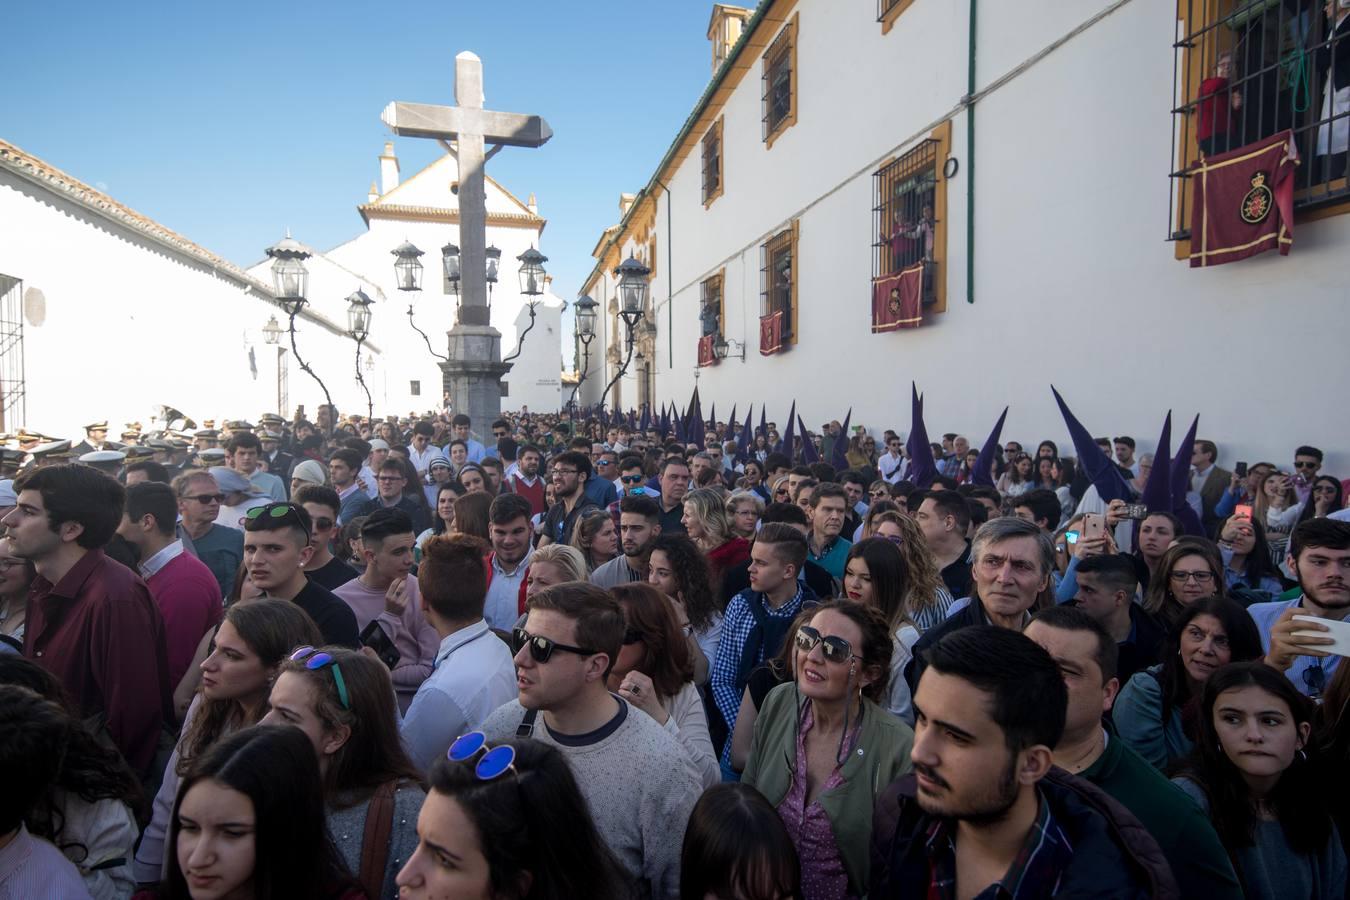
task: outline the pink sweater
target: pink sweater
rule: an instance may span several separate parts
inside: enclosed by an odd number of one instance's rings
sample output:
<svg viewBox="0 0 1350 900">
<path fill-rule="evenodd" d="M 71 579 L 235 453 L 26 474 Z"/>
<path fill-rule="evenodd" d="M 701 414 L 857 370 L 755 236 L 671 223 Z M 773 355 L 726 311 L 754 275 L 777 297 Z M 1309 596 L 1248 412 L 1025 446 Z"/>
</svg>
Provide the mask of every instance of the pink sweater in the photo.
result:
<svg viewBox="0 0 1350 900">
<path fill-rule="evenodd" d="M 184 552 L 177 556 L 145 581 L 163 617 L 171 688 L 176 687 L 188 668 L 203 635 L 219 623 L 223 616 L 222 597 L 218 583 L 208 567 L 191 554 Z"/>
</svg>

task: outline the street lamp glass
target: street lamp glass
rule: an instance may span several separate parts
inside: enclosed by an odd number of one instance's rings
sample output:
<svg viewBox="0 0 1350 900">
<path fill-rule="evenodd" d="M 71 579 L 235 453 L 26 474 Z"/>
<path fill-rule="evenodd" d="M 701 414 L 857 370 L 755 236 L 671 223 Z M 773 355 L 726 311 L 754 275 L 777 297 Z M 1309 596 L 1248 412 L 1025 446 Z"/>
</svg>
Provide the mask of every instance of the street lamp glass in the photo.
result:
<svg viewBox="0 0 1350 900">
<path fill-rule="evenodd" d="M 304 262 L 311 254 L 298 242 L 291 238 L 289 232 L 284 239 L 265 250 L 266 254 L 274 260 L 271 267 L 273 279 L 274 292 L 286 307 L 288 312 L 293 308 L 297 310 L 304 302 L 307 295 L 307 272 Z"/>
<path fill-rule="evenodd" d="M 490 245 L 485 250 L 485 264 L 486 270 L 485 277 L 486 281 L 489 285 L 496 284 L 499 279 L 499 263 L 502 251 L 494 245 Z"/>
<path fill-rule="evenodd" d="M 575 302 L 575 320 L 577 336 L 584 338 L 594 337 L 595 329 L 597 302 L 588 296 L 584 296 Z"/>
<path fill-rule="evenodd" d="M 404 291 L 420 291 L 423 266 L 418 259 L 424 253 L 409 242 L 406 241 L 390 253 L 395 256 L 396 283 L 399 290 Z"/>
<path fill-rule="evenodd" d="M 720 334 L 715 338 L 713 347 L 715 357 L 720 360 L 726 359 L 729 353 L 729 344 L 725 337 Z"/>
<path fill-rule="evenodd" d="M 614 270 L 614 274 L 620 278 L 619 289 L 623 313 L 627 316 L 635 319 L 641 315 L 644 309 L 648 287 L 648 279 L 651 269 L 631 257 Z"/>
<path fill-rule="evenodd" d="M 262 329 L 266 345 L 278 345 L 282 331 L 275 316 L 270 316 L 268 322 Z"/>
<path fill-rule="evenodd" d="M 349 304 L 347 312 L 350 336 L 359 342 L 364 341 L 369 333 L 371 318 L 370 307 L 373 301 L 363 291 L 359 289 L 347 298 Z"/>
<path fill-rule="evenodd" d="M 460 255 L 460 250 L 458 246 L 452 243 L 448 243 L 441 248 L 442 256 L 444 277 L 451 286 L 453 292 L 457 293 L 457 287 L 461 278 Z"/>
<path fill-rule="evenodd" d="M 519 272 L 521 293 L 530 296 L 537 296 L 542 295 L 544 288 L 544 277 L 546 273 L 543 264 L 548 259 L 534 248 L 530 248 L 516 258 L 522 263 Z"/>
</svg>

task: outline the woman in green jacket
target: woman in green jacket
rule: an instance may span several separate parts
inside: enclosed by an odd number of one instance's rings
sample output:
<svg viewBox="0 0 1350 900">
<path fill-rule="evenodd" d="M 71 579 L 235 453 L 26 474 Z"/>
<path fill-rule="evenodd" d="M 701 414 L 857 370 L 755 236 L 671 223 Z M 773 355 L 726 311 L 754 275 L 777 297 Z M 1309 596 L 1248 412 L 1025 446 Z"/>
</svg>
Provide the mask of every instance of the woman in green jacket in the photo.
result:
<svg viewBox="0 0 1350 900">
<path fill-rule="evenodd" d="M 742 781 L 757 788 L 777 810 L 797 848 L 801 862 L 802 889 L 805 899 L 865 896 L 868 887 L 869 845 L 874 801 L 893 779 L 909 772 L 913 730 L 876 704 L 885 694 L 893 643 L 888 623 L 877 609 L 847 600 L 823 604 L 793 636 L 795 680 L 771 690 L 761 709 Z"/>
</svg>

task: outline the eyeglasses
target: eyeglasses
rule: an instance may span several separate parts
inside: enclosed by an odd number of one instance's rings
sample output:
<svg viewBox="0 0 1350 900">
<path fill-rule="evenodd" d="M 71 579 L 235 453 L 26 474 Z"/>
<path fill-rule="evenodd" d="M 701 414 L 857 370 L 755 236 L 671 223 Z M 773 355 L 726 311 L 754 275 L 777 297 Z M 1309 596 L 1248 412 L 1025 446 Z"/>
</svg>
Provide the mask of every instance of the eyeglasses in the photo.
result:
<svg viewBox="0 0 1350 900">
<path fill-rule="evenodd" d="M 1184 583 L 1190 580 L 1194 580 L 1198 584 L 1207 584 L 1212 581 L 1214 577 L 1212 572 L 1208 571 L 1197 571 L 1193 572 L 1173 571 L 1170 575 L 1171 580 L 1180 583 Z"/>
<path fill-rule="evenodd" d="M 279 502 L 249 509 L 245 513 L 245 518 L 250 521 L 257 521 L 265 515 L 272 519 L 281 520 L 289 517 L 293 519 L 294 523 L 303 530 L 307 538 L 311 535 L 310 528 L 300 514 L 300 508 L 291 503 Z"/>
<path fill-rule="evenodd" d="M 480 730 L 463 735 L 454 741 L 447 752 L 447 759 L 453 762 L 466 762 L 471 760 L 481 752 L 482 756 L 474 767 L 475 776 L 482 781 L 492 781 L 507 772 L 517 774 L 514 766 L 515 750 L 510 744 L 488 748 L 486 735 Z"/>
<path fill-rule="evenodd" d="M 575 475 L 579 473 L 577 469 L 554 468 L 550 470 L 550 474 L 555 477 L 560 477 L 568 475 Z"/>
<path fill-rule="evenodd" d="M 595 655 L 598 651 L 559 643 L 545 637 L 532 635 L 522 628 L 512 628 L 512 646 L 513 654 L 517 654 L 528 645 L 532 659 L 539 664 L 547 663 L 556 650 L 584 656 Z"/>
<path fill-rule="evenodd" d="M 399 475 L 386 476 L 383 475 L 377 476 L 376 480 L 380 482 L 387 483 L 402 481 L 406 480 L 404 476 Z"/>
<path fill-rule="evenodd" d="M 186 495 L 181 499 L 192 500 L 205 505 L 213 503 L 222 503 L 226 497 L 222 492 L 215 494 Z"/>
<path fill-rule="evenodd" d="M 633 475 L 621 476 L 622 483 L 627 484 L 637 484 L 643 482 L 645 476 L 638 474 L 640 475 Z"/>
<path fill-rule="evenodd" d="M 1295 461 L 1293 465 L 1295 469 L 1316 469 L 1319 464 L 1315 461 Z"/>
<path fill-rule="evenodd" d="M 290 660 L 294 662 L 304 661 L 305 668 L 312 671 L 329 668 L 332 674 L 340 702 L 344 710 L 351 710 L 348 691 L 342 673 L 333 656 L 326 652 L 316 652 L 316 648 L 307 645 L 299 648 L 291 654 Z"/>
<path fill-rule="evenodd" d="M 818 645 L 822 646 L 822 654 L 827 662 L 841 664 L 854 657 L 850 641 L 837 636 L 822 636 L 818 630 L 811 626 L 801 626 L 794 638 L 796 649 L 804 653 L 808 653 Z"/>
</svg>

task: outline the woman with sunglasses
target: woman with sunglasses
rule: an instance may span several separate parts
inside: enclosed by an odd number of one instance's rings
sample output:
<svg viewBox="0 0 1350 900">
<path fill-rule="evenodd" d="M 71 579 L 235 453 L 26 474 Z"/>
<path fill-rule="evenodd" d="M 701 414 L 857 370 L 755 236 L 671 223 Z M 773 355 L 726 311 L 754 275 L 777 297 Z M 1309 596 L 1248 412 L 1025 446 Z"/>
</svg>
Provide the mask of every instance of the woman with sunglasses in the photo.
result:
<svg viewBox="0 0 1350 900">
<path fill-rule="evenodd" d="M 600 836 L 568 761 L 555 747 L 534 740 L 516 739 L 490 747 L 480 731 L 462 736 L 430 773 L 431 788 L 416 820 L 418 844 L 397 878 L 398 896 L 407 900 L 456 900 L 472 898 L 511 900 L 572 900 L 585 897 L 600 900 L 622 900 L 628 896 L 627 877 Z"/>
<path fill-rule="evenodd" d="M 582 514 L 574 527 L 570 545 L 581 553 L 585 562 L 588 575 L 601 565 L 615 558 L 619 551 L 618 535 L 613 516 L 605 509 L 592 509 Z"/>
<path fill-rule="evenodd" d="M 159 882 L 165 858 L 165 840 L 180 779 L 195 761 L 225 736 L 259 722 L 267 711 L 267 697 L 282 661 L 297 645 L 322 643 L 322 637 L 312 619 L 293 602 L 276 599 L 242 601 L 227 609 L 212 643 L 212 651 L 201 664 L 202 682 L 185 715 L 181 737 L 166 766 L 163 780 L 154 801 L 152 816 L 136 852 L 134 870 L 137 883 Z"/>
<path fill-rule="evenodd" d="M 764 482 L 765 475 L 762 461 L 753 457 L 745 461 L 742 467 L 742 476 L 744 483 L 744 489 L 753 493 L 764 503 L 769 502 L 769 492 Z"/>
<path fill-rule="evenodd" d="M 1000 494 L 1005 498 L 1016 497 L 1034 488 L 1036 479 L 1034 474 L 1035 464 L 1030 456 L 1025 453 L 1018 453 L 1014 457 L 1008 469 L 1000 478 L 996 486 Z"/>
<path fill-rule="evenodd" d="M 1284 581 L 1272 558 L 1265 530 L 1261 523 L 1246 516 L 1231 516 L 1220 526 L 1218 545 L 1224 566 L 1224 582 L 1227 590 L 1242 587 L 1266 593 L 1272 600 L 1284 591 Z"/>
<path fill-rule="evenodd" d="M 1219 668 L 1231 662 L 1243 662 L 1262 658 L 1263 652 L 1256 626 L 1243 607 L 1231 600 L 1211 596 L 1184 609 L 1170 630 L 1161 650 L 1161 663 L 1135 673 L 1122 688 L 1114 704 L 1113 718 L 1118 734 L 1128 745 L 1161 771 L 1193 751 L 1198 732 L 1197 723 L 1200 695 L 1205 682 Z"/>
<path fill-rule="evenodd" d="M 254 726 L 224 739 L 188 769 L 173 808 L 167 878 L 156 896 L 169 900 L 211 900 L 243 898 L 261 900 L 357 900 L 366 896 L 346 870 L 323 825 L 323 797 L 320 777 L 305 736 L 294 727 Z"/>
<path fill-rule="evenodd" d="M 626 628 L 624 642 L 607 678 L 611 690 L 650 716 L 674 736 L 700 775 L 705 788 L 720 782 L 721 774 L 714 752 L 702 698 L 693 681 L 693 667 L 688 644 L 669 600 L 653 585 L 638 582 L 610 588 L 610 593 L 617 599 L 624 614 Z"/>
<path fill-rule="evenodd" d="M 730 763 L 733 771 L 739 774 L 743 771 L 748 760 L 758 714 L 768 694 L 779 686 L 791 682 L 795 676 L 794 661 L 796 650 L 794 642 L 788 638 L 777 655 L 753 669 L 744 688 L 735 725 L 731 735 Z M 817 607 L 810 607 L 800 611 L 790 624 L 786 633 L 790 637 L 796 634 L 800 627 L 809 623 Z M 714 703 L 710 708 L 717 709 Z"/>
<path fill-rule="evenodd" d="M 805 898 L 865 896 L 869 885 L 869 850 L 875 798 L 891 781 L 911 770 L 912 728 L 877 705 L 877 699 L 885 696 L 892 651 L 891 629 L 878 608 L 838 600 L 816 608 L 809 624 L 798 629 L 793 637 L 795 681 L 772 690 L 761 708 L 742 782 L 759 789 L 780 814 L 800 855 L 803 893 Z"/>
<path fill-rule="evenodd" d="M 912 726 L 914 717 L 908 685 L 903 676 L 903 670 L 912 657 L 912 648 L 921 635 L 905 613 L 904 599 L 908 578 L 907 568 L 898 546 L 882 538 L 868 538 L 851 546 L 846 561 L 843 585 L 847 599 L 877 608 L 886 619 L 894 638 L 890 667 L 889 689 L 880 703 L 890 712 Z"/>
<path fill-rule="evenodd" d="M 1318 475 L 1312 482 L 1308 498 L 1304 503 L 1298 519 L 1299 523 L 1314 518 L 1323 518 L 1344 508 L 1342 483 L 1337 479 L 1326 475 Z"/>
<path fill-rule="evenodd" d="M 1143 601 L 1143 607 L 1167 628 L 1177 621 L 1183 611 L 1199 600 L 1209 597 L 1225 597 L 1226 591 L 1222 560 L 1211 543 L 1176 543 L 1163 554 L 1155 576 L 1151 579 Z"/>
<path fill-rule="evenodd" d="M 778 503 L 791 503 L 791 497 L 789 476 L 783 475 L 776 479 L 773 484 L 771 495 L 771 502 Z"/>
<path fill-rule="evenodd" d="M 420 774 L 409 759 L 399 736 L 397 707 L 388 670 L 380 661 L 351 650 L 302 646 L 283 662 L 269 698 L 269 710 L 262 723 L 299 727 L 314 747 L 324 788 L 328 826 L 341 855 L 371 897 L 391 897 L 396 891 L 394 878 L 417 844 L 411 824 L 425 796 Z M 378 846 L 365 848 L 366 840 L 379 840 Z"/>
<path fill-rule="evenodd" d="M 1230 856 L 1248 899 L 1261 900 L 1296 897 L 1314 900 L 1339 900 L 1344 896 L 1348 877 L 1346 855 L 1326 802 L 1329 784 L 1321 780 L 1305 749 L 1310 737 L 1314 707 L 1284 675 L 1260 662 L 1230 664 L 1214 673 L 1206 682 L 1200 707 L 1196 749 L 1173 781 L 1207 812 Z M 1343 780 L 1342 772 L 1331 783 Z"/>
</svg>

